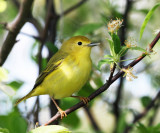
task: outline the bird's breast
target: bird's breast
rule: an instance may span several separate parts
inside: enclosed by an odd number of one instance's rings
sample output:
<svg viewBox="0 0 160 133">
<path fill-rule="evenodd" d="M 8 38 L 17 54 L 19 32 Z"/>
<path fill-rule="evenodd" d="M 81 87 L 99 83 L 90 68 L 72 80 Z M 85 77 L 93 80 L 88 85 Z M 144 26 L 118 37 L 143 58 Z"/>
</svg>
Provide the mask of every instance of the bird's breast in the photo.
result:
<svg viewBox="0 0 160 133">
<path fill-rule="evenodd" d="M 72 57 L 68 57 L 63 63 L 61 67 L 62 71 L 63 71 L 65 76 L 69 79 L 76 78 L 73 80 L 78 80 L 80 81 L 87 80 L 91 70 L 91 59 L 89 58 L 82 58 L 76 57 L 70 56 Z"/>
<path fill-rule="evenodd" d="M 51 93 L 48 93 L 56 99 L 61 99 L 61 98 L 70 96 L 75 92 L 79 91 L 86 82 L 88 79 L 90 74 L 91 68 L 91 59 L 89 58 L 80 58 L 72 56 L 67 56 L 69 57 L 66 57 L 58 68 L 52 73 L 48 76 L 47 77 L 43 83 L 43 86 L 48 89 L 46 89 L 47 93 L 49 92 Z"/>
</svg>

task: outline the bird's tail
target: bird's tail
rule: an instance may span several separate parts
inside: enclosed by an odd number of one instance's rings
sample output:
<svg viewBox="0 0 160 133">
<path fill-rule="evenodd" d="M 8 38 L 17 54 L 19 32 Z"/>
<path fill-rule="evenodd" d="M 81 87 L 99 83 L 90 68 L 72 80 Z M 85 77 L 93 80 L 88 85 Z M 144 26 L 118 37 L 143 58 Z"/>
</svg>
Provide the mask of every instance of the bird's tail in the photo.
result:
<svg viewBox="0 0 160 133">
<path fill-rule="evenodd" d="M 16 106 L 21 102 L 26 99 L 27 99 L 26 96 L 22 97 L 21 99 L 17 100 L 14 106 Z"/>
<path fill-rule="evenodd" d="M 16 101 L 16 102 L 14 106 L 16 106 L 21 102 L 31 97 L 32 97 L 32 91 L 25 96 Z"/>
</svg>

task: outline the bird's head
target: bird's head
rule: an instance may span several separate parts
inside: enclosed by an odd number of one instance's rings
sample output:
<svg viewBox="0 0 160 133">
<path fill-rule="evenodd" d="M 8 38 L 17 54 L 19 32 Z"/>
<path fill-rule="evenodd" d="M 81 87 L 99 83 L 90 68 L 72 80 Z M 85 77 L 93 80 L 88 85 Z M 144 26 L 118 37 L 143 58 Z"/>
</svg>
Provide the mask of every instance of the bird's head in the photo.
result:
<svg viewBox="0 0 160 133">
<path fill-rule="evenodd" d="M 90 55 L 91 48 L 94 46 L 96 46 L 100 43 L 91 43 L 91 42 L 87 37 L 81 36 L 77 36 L 73 37 L 69 39 L 62 44 L 61 50 L 65 51 L 63 52 L 72 53 L 82 53 Z"/>
</svg>

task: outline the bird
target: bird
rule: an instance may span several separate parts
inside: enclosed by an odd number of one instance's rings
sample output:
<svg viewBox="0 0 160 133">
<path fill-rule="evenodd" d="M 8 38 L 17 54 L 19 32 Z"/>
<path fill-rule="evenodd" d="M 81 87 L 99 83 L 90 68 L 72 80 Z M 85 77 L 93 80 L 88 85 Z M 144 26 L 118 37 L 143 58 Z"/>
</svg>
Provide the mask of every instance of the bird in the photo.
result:
<svg viewBox="0 0 160 133">
<path fill-rule="evenodd" d="M 74 93 L 79 91 L 82 88 L 89 78 L 92 66 L 92 63 L 90 55 L 91 53 L 91 48 L 100 44 L 98 43 L 91 43 L 91 42 L 87 37 L 83 36 L 74 36 L 64 42 L 58 52 L 53 55 L 47 64 L 46 68 L 42 71 L 36 80 L 32 90 L 25 96 L 21 98 L 17 101 L 15 105 L 19 104 L 22 101 L 34 96 L 44 95 L 48 94 L 52 100 L 61 116 L 61 119 L 67 116 L 67 115 L 58 105 L 55 100 L 56 99 L 61 99 L 67 97 L 73 97 L 78 98 L 84 102 L 86 105 L 89 101 L 89 98 L 80 96 L 73 96 Z"/>
</svg>

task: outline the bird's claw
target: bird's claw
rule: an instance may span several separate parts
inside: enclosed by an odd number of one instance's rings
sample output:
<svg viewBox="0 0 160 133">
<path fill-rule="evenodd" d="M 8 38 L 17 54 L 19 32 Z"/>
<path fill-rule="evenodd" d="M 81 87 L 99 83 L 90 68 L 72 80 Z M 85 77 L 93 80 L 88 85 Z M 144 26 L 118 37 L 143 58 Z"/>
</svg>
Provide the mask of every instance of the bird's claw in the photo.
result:
<svg viewBox="0 0 160 133">
<path fill-rule="evenodd" d="M 66 112 L 59 108 L 58 110 L 61 116 L 61 119 L 65 118 L 63 117 L 67 117 L 67 116 Z"/>
<path fill-rule="evenodd" d="M 79 97 L 79 98 L 83 103 L 87 105 L 90 100 L 88 97 Z"/>
</svg>

